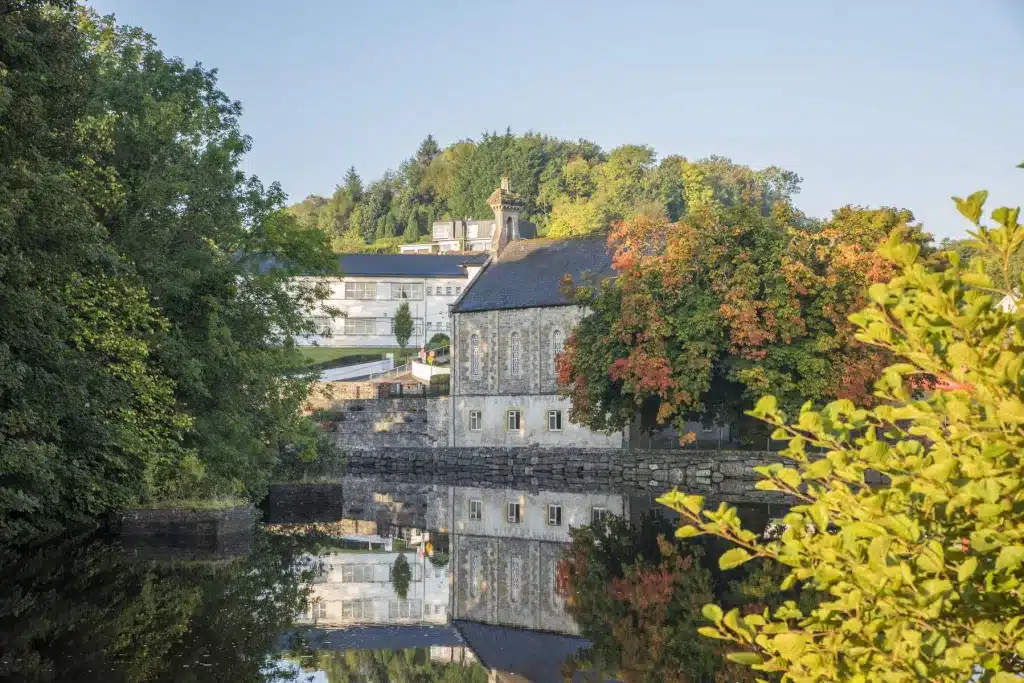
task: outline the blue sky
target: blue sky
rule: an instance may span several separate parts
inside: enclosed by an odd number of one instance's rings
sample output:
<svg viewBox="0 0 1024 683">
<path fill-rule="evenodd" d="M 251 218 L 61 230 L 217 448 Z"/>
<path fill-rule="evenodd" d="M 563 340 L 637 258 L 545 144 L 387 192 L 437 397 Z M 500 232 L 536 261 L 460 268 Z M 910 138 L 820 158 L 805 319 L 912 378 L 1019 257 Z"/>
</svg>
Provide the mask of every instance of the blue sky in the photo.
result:
<svg viewBox="0 0 1024 683">
<path fill-rule="evenodd" d="M 151 31 L 166 53 L 220 68 L 221 88 L 244 105 L 243 126 L 255 141 L 245 171 L 281 183 L 292 199 L 330 192 L 351 164 L 368 180 L 399 164 L 429 132 L 444 144 L 489 130 L 537 131 L 560 137 L 592 139 L 607 150 L 624 143 L 650 144 L 663 156 L 675 152 L 693 158 L 716 153 L 756 168 L 776 164 L 796 171 L 805 179 L 797 204 L 811 215 L 824 216 L 843 203 L 908 207 L 937 236 L 958 236 L 966 228 L 948 197 L 986 188 L 992 205 L 1021 203 L 1024 171 L 1013 168 L 1024 159 L 1024 6 L 1019 0 L 862 0 L 858 2 L 708 0 L 555 2 L 551 0 L 343 2 L 339 0 L 93 0 L 95 9 Z"/>
</svg>

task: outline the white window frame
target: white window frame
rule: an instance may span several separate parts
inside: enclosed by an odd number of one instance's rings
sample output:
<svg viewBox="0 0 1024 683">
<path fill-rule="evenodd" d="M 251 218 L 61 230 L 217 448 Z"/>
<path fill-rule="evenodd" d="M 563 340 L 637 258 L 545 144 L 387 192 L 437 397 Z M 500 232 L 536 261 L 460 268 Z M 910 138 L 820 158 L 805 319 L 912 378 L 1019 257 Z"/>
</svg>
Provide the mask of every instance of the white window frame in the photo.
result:
<svg viewBox="0 0 1024 683">
<path fill-rule="evenodd" d="M 374 317 L 346 317 L 343 322 L 344 328 L 344 334 L 347 336 L 377 336 L 377 326 L 378 318 Z"/>
<path fill-rule="evenodd" d="M 547 525 L 559 527 L 562 526 L 562 505 L 559 503 L 547 504 Z"/>
<path fill-rule="evenodd" d="M 330 334 L 332 330 L 332 320 L 331 316 L 317 315 L 312 317 L 312 321 L 315 327 L 315 334 L 322 336 Z"/>
<path fill-rule="evenodd" d="M 469 431 L 482 431 L 482 411 L 478 410 L 469 410 Z"/>
<path fill-rule="evenodd" d="M 506 431 L 523 431 L 523 410 L 516 408 L 511 408 L 506 411 Z M 513 426 L 513 419 L 514 417 L 515 426 Z"/>
<path fill-rule="evenodd" d="M 377 283 L 365 281 L 355 281 L 351 282 L 345 282 L 345 299 L 364 300 L 373 300 L 377 298 Z"/>
<path fill-rule="evenodd" d="M 405 283 L 391 282 L 390 287 L 391 299 L 396 300 L 422 300 L 423 296 L 423 285 L 419 283 Z"/>
<path fill-rule="evenodd" d="M 471 500 L 469 502 L 469 521 L 482 521 L 482 500 Z"/>
<path fill-rule="evenodd" d="M 518 501 L 508 501 L 506 507 L 506 518 L 508 523 L 513 524 L 518 524 L 522 523 L 523 514 L 522 513 L 522 504 Z"/>
<path fill-rule="evenodd" d="M 445 295 L 447 296 L 451 296 L 452 294 L 452 286 L 448 285 L 449 286 L 445 286 Z"/>
<path fill-rule="evenodd" d="M 609 513 L 607 508 L 602 506 L 593 506 L 591 509 L 591 523 L 599 521 L 607 517 Z"/>
<path fill-rule="evenodd" d="M 548 431 L 562 431 L 562 411 L 557 409 L 552 409 L 547 411 L 547 423 Z M 552 426 L 553 418 L 556 424 Z"/>
<path fill-rule="evenodd" d="M 426 296 L 432 296 L 432 288 L 429 284 L 425 288 L 425 292 Z"/>
</svg>

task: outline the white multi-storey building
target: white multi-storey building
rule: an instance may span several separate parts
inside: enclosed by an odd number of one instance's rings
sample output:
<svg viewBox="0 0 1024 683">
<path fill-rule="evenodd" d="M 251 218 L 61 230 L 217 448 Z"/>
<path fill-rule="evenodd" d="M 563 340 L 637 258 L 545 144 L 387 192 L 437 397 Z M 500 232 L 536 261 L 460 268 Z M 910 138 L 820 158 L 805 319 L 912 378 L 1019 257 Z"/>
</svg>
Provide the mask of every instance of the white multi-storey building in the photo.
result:
<svg viewBox="0 0 1024 683">
<path fill-rule="evenodd" d="M 449 592 L 448 567 L 434 567 L 429 559 L 418 560 L 416 553 L 380 552 L 336 553 L 321 558 L 327 565 L 325 574 L 314 584 L 306 612 L 299 616 L 297 622 L 322 626 L 342 626 L 354 624 L 446 624 L 448 620 Z M 413 572 L 405 599 L 399 598 L 391 582 L 391 573 L 398 554 L 404 554 Z"/>
<path fill-rule="evenodd" d="M 339 256 L 340 277 L 327 278 L 331 294 L 311 313 L 322 334 L 300 340 L 300 344 L 341 347 L 397 347 L 393 326 L 394 317 L 401 303 L 408 303 L 414 322 L 414 329 L 408 344 L 410 348 L 417 348 L 437 333 L 452 334 L 449 307 L 464 290 L 486 262 L 488 254 L 405 254 L 401 255 L 353 254 Z M 332 318 L 326 312 L 333 308 L 342 314 Z"/>
</svg>

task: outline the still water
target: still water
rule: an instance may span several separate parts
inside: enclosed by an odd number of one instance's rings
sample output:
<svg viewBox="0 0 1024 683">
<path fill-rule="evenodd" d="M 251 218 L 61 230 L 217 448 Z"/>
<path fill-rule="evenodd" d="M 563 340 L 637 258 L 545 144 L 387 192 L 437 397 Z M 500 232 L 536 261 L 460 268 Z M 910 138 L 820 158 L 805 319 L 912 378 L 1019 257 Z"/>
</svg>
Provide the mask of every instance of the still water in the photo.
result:
<svg viewBox="0 0 1024 683">
<path fill-rule="evenodd" d="M 293 487 L 290 499 L 271 501 L 254 536 L 206 547 L 160 544 L 128 545 L 104 536 L 83 536 L 5 556 L 0 576 L 0 679 L 15 681 L 388 681 L 425 682 L 609 680 L 626 670 L 628 680 L 713 680 L 714 666 L 695 663 L 692 677 L 679 670 L 687 658 L 685 646 L 661 665 L 623 663 L 631 636 L 610 622 L 605 630 L 600 600 L 613 596 L 614 570 L 603 578 L 594 572 L 597 599 L 566 589 L 566 565 L 572 529 L 602 528 L 596 547 L 622 546 L 624 536 L 672 529 L 648 496 L 616 492 L 567 492 L 445 486 L 354 478 L 315 493 L 329 504 L 318 510 Z M 596 649 L 587 637 L 596 632 L 612 643 Z M 774 513 L 768 509 L 752 511 L 765 519 Z M 639 542 L 626 555 L 645 552 Z M 409 572 L 398 568 L 403 556 Z"/>
</svg>

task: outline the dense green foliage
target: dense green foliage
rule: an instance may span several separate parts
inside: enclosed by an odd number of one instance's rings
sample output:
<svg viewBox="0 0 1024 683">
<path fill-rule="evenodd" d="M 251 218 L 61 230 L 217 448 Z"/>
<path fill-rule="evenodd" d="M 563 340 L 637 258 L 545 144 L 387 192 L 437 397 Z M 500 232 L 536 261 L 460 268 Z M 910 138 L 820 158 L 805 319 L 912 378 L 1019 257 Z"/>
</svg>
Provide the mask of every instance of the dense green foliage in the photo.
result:
<svg viewBox="0 0 1024 683">
<path fill-rule="evenodd" d="M 304 539 L 258 533 L 250 554 L 232 560 L 160 563 L 131 557 L 119 545 L 79 538 L 34 549 L 23 549 L 19 555 L 2 558 L 0 573 L 5 589 L 0 596 L 0 678 L 11 681 L 199 681 L 204 680 L 281 681 L 286 679 L 276 674 L 280 633 L 304 610 L 317 567 L 302 568 L 297 561 L 306 548 Z"/>
<path fill-rule="evenodd" d="M 403 302 L 398 308 L 393 319 L 393 329 L 397 344 L 403 352 L 408 344 L 409 340 L 412 335 L 414 323 L 408 302 Z"/>
<path fill-rule="evenodd" d="M 923 263 L 918 246 L 895 233 L 879 251 L 896 265 L 893 279 L 870 287 L 870 304 L 851 317 L 861 342 L 887 351 L 894 359 L 875 386 L 876 407 L 862 409 L 849 400 L 834 401 L 818 412 L 808 403 L 791 418 L 771 395 L 759 401 L 753 414 L 774 426 L 792 466 L 777 464 L 761 467 L 759 489 L 784 491 L 800 502 L 785 518 L 786 527 L 780 538 L 764 541 L 742 527 L 733 509 L 704 510 L 702 497 L 673 492 L 660 499 L 685 517 L 677 537 L 714 534 L 737 544 L 719 559 L 723 569 L 757 558 L 772 558 L 789 568 L 783 586 L 806 581 L 827 596 L 813 610 L 791 603 L 745 616 L 708 604 L 703 612 L 715 625 L 702 628 L 704 635 L 757 650 L 733 655 L 734 660 L 798 683 L 853 681 L 1018 681 L 1024 669 L 1024 312 L 1004 310 L 998 303 L 1022 283 L 1011 280 L 1009 268 L 1024 240 L 1017 207 L 993 210 L 994 227 L 981 224 L 985 192 L 955 202 L 973 225 L 971 247 L 992 261 L 1002 276 L 995 282 L 979 260 L 965 270 L 954 253 L 944 269 Z M 867 472 L 884 474 L 884 483 L 868 485 Z M 809 457 L 809 448 L 824 450 L 824 457 Z"/>
<path fill-rule="evenodd" d="M 412 577 L 412 571 L 408 560 L 404 554 L 399 554 L 396 558 L 391 571 L 391 582 L 399 599 L 405 600 Z"/>
<path fill-rule="evenodd" d="M 864 400 L 885 362 L 885 355 L 856 341 L 847 315 L 864 304 L 866 285 L 889 278 L 892 268 L 873 249 L 897 227 L 919 244 L 929 243 L 907 210 L 842 207 L 825 222 L 808 220 L 788 202 L 794 188 L 771 174 L 724 166 L 713 167 L 717 174 L 696 175 L 697 167 L 685 165 L 684 215 L 674 223 L 663 217 L 640 216 L 618 224 L 608 237 L 618 277 L 611 281 L 573 283 L 575 297 L 591 311 L 574 330 L 558 363 L 560 385 L 572 399 L 571 420 L 599 430 L 616 431 L 630 424 L 639 411 L 645 428 L 671 422 L 685 435 L 685 422 L 698 419 L 736 425 L 742 412 L 766 391 L 774 391 L 786 406 L 841 397 Z"/>
<path fill-rule="evenodd" d="M 443 662 L 431 660 L 429 647 L 400 650 L 383 650 L 313 651 L 298 659 L 304 671 L 322 671 L 328 683 L 486 683 L 489 679 L 487 670 L 477 663 Z"/>
<path fill-rule="evenodd" d="M 285 288 L 286 275 L 300 268 L 327 269 L 333 261 L 323 235 L 280 210 L 285 199 L 276 184 L 267 189 L 238 169 L 250 142 L 238 129 L 239 106 L 217 89 L 215 72 L 164 57 L 145 32 L 121 27 L 65 2 L 25 2 L 0 14 L 0 313 L 8 323 L 0 328 L 0 541 L 54 531 L 140 500 L 235 494 L 260 495 L 282 443 L 312 444 L 314 432 L 298 414 L 309 376 L 284 373 L 302 364 L 289 339 L 311 330 L 299 312 L 320 294 L 315 287 Z M 260 272 L 256 260 L 271 257 L 289 267 Z"/>
<path fill-rule="evenodd" d="M 429 135 L 409 159 L 365 188 L 354 168 L 350 168 L 330 198 L 311 196 L 288 209 L 306 225 L 318 227 L 331 237 L 335 251 L 396 251 L 399 244 L 423 240 L 433 221 L 460 218 L 489 218 L 493 213 L 485 202 L 507 170 L 513 189 L 525 199 L 523 218 L 537 223 L 541 234 L 559 237 L 577 236 L 603 230 L 616 221 L 641 215 L 678 219 L 685 210 L 684 186 L 700 182 L 719 189 L 720 197 L 737 178 L 755 178 L 771 187 L 772 197 L 787 198 L 798 190 L 799 177 L 775 167 L 755 172 L 716 156 L 691 163 L 680 156 L 669 156 L 657 163 L 653 148 L 628 144 L 605 153 L 596 144 L 584 140 L 569 142 L 530 132 L 517 136 L 508 131 L 504 134 L 486 133 L 477 141 L 462 140 L 443 148 Z"/>
</svg>

